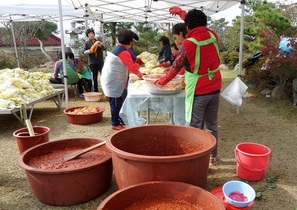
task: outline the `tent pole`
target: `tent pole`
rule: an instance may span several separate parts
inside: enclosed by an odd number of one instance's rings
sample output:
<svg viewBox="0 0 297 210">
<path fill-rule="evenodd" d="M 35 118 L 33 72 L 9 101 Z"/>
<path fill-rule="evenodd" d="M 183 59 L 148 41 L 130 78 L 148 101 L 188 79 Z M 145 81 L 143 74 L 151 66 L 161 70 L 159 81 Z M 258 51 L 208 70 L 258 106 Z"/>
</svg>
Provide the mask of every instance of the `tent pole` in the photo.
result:
<svg viewBox="0 0 297 210">
<path fill-rule="evenodd" d="M 12 20 L 10 20 L 10 24 L 13 40 L 14 45 L 16 60 L 18 69 L 19 67 L 20 69 L 19 59 L 18 55 L 16 42 L 14 30 L 13 24 Z"/>
<path fill-rule="evenodd" d="M 246 4 L 245 0 L 242 0 L 241 3 L 241 19 L 240 34 L 240 38 L 239 55 L 239 63 L 238 76 L 241 77 L 242 75 L 242 69 L 243 53 L 243 42 L 244 26 L 244 18 L 245 4 Z"/>
<path fill-rule="evenodd" d="M 89 27 L 88 24 L 88 20 L 89 14 L 88 16 L 88 11 L 89 7 L 88 9 L 88 4 L 85 4 L 85 11 L 84 9 L 85 13 L 84 17 L 85 23 L 85 29 L 86 31 Z"/>
<path fill-rule="evenodd" d="M 62 60 L 64 80 L 65 98 L 66 108 L 68 108 L 68 93 L 67 78 L 67 74 L 65 60 L 66 60 L 65 53 L 64 35 L 63 23 L 63 19 L 62 8 L 61 0 L 58 0 L 59 10 L 59 21 L 60 25 L 61 39 L 61 44 L 62 56 Z"/>
<path fill-rule="evenodd" d="M 246 4 L 245 0 L 242 0 L 241 3 L 241 19 L 240 34 L 240 38 L 239 55 L 239 62 L 238 77 L 241 77 L 242 75 L 242 69 L 243 53 L 243 41 L 244 25 L 244 16 L 245 4 Z M 236 113 L 239 114 L 240 107 L 238 105 L 236 108 Z"/>
<path fill-rule="evenodd" d="M 101 14 L 100 27 L 100 33 L 102 37 L 102 42 L 104 45 L 105 47 L 106 45 L 106 41 L 104 31 L 104 25 L 103 18 L 103 14 Z M 104 59 L 106 56 L 106 51 L 103 51 Z"/>
</svg>

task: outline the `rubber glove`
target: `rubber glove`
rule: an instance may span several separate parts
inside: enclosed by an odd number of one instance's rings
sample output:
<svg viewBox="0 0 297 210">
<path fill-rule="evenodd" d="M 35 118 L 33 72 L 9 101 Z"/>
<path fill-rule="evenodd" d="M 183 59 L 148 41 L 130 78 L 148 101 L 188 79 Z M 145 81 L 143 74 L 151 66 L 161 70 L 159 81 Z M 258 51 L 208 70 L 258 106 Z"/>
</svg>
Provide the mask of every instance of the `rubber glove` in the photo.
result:
<svg viewBox="0 0 297 210">
<path fill-rule="evenodd" d="M 170 8 L 169 11 L 171 15 L 179 15 L 182 20 L 185 20 L 185 18 L 187 14 L 187 12 L 183 10 L 179 7 L 175 6 L 174 6 Z"/>
<path fill-rule="evenodd" d="M 158 84 L 163 86 L 173 79 L 177 74 L 178 73 L 172 70 L 174 69 L 170 68 L 167 74 L 161 77 L 155 81 L 155 84 Z"/>
<path fill-rule="evenodd" d="M 136 74 L 138 77 L 142 79 L 142 77 L 145 75 L 139 71 L 140 72 Z"/>
<path fill-rule="evenodd" d="M 159 67 L 169 67 L 170 66 L 170 62 L 168 61 L 169 62 L 164 62 L 154 67 L 154 68 Z"/>
<path fill-rule="evenodd" d="M 143 66 L 145 64 L 140 57 L 137 57 L 136 63 L 140 65 L 138 66 Z"/>
<path fill-rule="evenodd" d="M 101 41 L 97 40 L 99 41 L 97 41 L 93 44 L 89 50 L 90 53 L 95 53 L 97 49 L 97 47 L 101 45 L 102 44 Z"/>
</svg>

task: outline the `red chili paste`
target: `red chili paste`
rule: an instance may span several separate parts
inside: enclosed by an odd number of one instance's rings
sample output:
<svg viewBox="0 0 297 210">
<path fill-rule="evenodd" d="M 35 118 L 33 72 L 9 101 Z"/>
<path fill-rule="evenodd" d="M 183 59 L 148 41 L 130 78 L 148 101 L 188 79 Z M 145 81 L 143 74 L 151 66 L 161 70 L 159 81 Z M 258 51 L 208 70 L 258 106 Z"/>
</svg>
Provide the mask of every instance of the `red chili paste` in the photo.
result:
<svg viewBox="0 0 297 210">
<path fill-rule="evenodd" d="M 128 152 L 141 155 L 156 156 L 167 156 L 182 155 L 191 153 L 199 151 L 203 149 L 203 144 L 201 143 L 192 143 L 185 141 L 185 139 L 174 137 L 170 137 L 168 136 L 164 137 L 148 136 L 146 140 L 131 148 L 128 144 L 126 146 L 125 144 L 121 145 L 120 149 L 121 149 Z"/>
<path fill-rule="evenodd" d="M 28 165 L 32 167 L 46 170 L 67 169 L 72 169 L 81 168 L 90 165 L 94 165 L 94 164 L 103 162 L 111 157 L 111 155 L 107 148 L 105 147 L 98 148 L 88 152 L 74 159 L 67 161 L 63 160 L 63 156 L 69 153 L 75 152 L 85 148 L 79 147 L 71 147 L 73 148 L 68 148 L 52 151 L 48 153 L 42 154 L 31 159 L 28 163 Z"/>
<path fill-rule="evenodd" d="M 152 199 L 154 200 L 147 200 L 134 203 L 130 206 L 124 209 L 125 210 L 199 210 L 206 209 L 208 210 L 210 208 L 205 208 L 196 204 L 191 204 L 184 202 L 172 200 L 156 199 Z"/>
</svg>

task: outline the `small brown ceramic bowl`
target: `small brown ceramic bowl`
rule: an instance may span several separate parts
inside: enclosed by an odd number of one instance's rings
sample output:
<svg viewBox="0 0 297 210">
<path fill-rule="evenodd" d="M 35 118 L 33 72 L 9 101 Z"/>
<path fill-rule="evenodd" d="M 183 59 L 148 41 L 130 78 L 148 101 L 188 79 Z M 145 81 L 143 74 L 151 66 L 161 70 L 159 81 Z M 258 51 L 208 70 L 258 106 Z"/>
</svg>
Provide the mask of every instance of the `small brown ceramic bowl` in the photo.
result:
<svg viewBox="0 0 297 210">
<path fill-rule="evenodd" d="M 97 210 L 123 210 L 158 209 L 181 209 L 196 210 L 200 209 L 209 210 L 225 210 L 225 208 L 221 202 L 216 196 L 205 190 L 196 186 L 185 183 L 180 182 L 164 181 L 154 181 L 152 182 L 148 182 L 142 183 L 119 190 L 115 192 L 106 198 L 99 206 Z"/>
<path fill-rule="evenodd" d="M 64 155 L 93 145 L 102 142 L 103 140 L 95 138 L 70 138 L 68 139 L 63 139 L 40 144 L 27 150 L 19 157 L 18 162 L 19 166 L 25 171 L 28 181 L 33 192 L 37 199 L 46 204 L 58 206 L 67 206 L 86 202 L 96 198 L 106 192 L 110 186 L 112 175 L 112 166 L 111 155 L 105 145 L 88 152 L 72 160 L 66 161 L 63 158 Z"/>
</svg>

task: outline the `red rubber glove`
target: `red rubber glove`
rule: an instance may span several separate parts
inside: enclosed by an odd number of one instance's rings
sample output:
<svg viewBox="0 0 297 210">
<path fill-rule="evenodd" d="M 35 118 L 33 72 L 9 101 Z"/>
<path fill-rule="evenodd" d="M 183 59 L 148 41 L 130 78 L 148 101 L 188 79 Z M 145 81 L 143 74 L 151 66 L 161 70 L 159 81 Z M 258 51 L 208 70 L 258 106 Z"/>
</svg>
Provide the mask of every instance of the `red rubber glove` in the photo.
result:
<svg viewBox="0 0 297 210">
<path fill-rule="evenodd" d="M 136 62 L 139 66 L 143 66 L 145 64 L 139 56 L 136 60 Z"/>
<path fill-rule="evenodd" d="M 142 77 L 146 74 L 144 74 L 139 71 L 136 75 L 140 78 L 142 79 Z"/>
<path fill-rule="evenodd" d="M 163 86 L 173 79 L 177 74 L 178 73 L 174 71 L 170 68 L 167 74 L 161 77 L 155 81 L 155 84 L 158 84 Z"/>
<path fill-rule="evenodd" d="M 164 62 L 156 66 L 155 65 L 155 69 L 157 67 L 169 67 L 170 66 L 170 62 Z"/>
<path fill-rule="evenodd" d="M 187 12 L 176 6 L 174 6 L 170 8 L 169 11 L 171 15 L 179 15 L 182 20 L 185 20 L 185 18 L 187 14 Z"/>
</svg>

